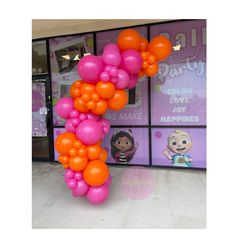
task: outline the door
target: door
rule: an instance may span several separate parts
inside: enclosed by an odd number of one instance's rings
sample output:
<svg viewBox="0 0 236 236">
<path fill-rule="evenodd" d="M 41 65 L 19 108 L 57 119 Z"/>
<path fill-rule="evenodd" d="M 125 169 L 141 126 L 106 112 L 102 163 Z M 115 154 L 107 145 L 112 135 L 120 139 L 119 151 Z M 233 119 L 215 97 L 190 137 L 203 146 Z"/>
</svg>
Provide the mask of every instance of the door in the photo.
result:
<svg viewBox="0 0 236 236">
<path fill-rule="evenodd" d="M 50 109 L 48 99 L 50 99 L 48 92 L 49 90 L 47 84 L 47 76 L 42 78 L 33 78 L 32 83 L 32 160 L 43 160 L 48 161 L 53 158 L 50 158 L 50 122 L 51 124 L 50 117 Z"/>
</svg>

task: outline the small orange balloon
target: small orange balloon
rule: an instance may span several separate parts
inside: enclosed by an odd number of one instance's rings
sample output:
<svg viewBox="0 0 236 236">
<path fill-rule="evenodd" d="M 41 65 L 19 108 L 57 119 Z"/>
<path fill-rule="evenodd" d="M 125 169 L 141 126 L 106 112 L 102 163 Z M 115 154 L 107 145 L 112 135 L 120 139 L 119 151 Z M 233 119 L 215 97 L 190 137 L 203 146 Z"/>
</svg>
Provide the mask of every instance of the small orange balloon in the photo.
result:
<svg viewBox="0 0 236 236">
<path fill-rule="evenodd" d="M 141 52 L 141 57 L 143 61 L 148 60 L 148 58 L 150 54 L 150 53 L 146 51 L 142 51 L 144 52 Z"/>
<path fill-rule="evenodd" d="M 76 87 L 72 86 L 70 88 L 70 96 L 74 99 L 80 97 L 81 93 L 80 94 L 80 89 Z"/>
<path fill-rule="evenodd" d="M 91 95 L 91 99 L 96 102 L 98 102 L 100 98 L 98 94 L 96 93 L 92 93 Z"/>
<path fill-rule="evenodd" d="M 82 144 L 80 140 L 75 140 L 73 143 L 73 147 L 77 149 L 79 149 L 80 148 Z"/>
<path fill-rule="evenodd" d="M 96 91 L 100 97 L 104 99 L 108 99 L 114 96 L 115 92 L 115 86 L 110 82 L 103 82 L 101 81 L 97 83 L 96 87 Z"/>
<path fill-rule="evenodd" d="M 77 149 L 76 149 L 72 147 L 71 149 L 70 147 L 69 153 L 68 151 L 69 156 L 73 157 L 77 155 Z"/>
<path fill-rule="evenodd" d="M 161 35 L 154 37 L 151 41 L 148 46 L 148 51 L 156 57 L 157 61 L 165 60 L 171 53 L 172 51 L 172 45 L 169 39 L 166 37 L 162 35 Z"/>
<path fill-rule="evenodd" d="M 149 66 L 148 60 L 147 62 L 146 60 L 142 62 L 142 68 L 145 69 Z"/>
<path fill-rule="evenodd" d="M 151 64 L 157 63 L 155 62 L 157 61 L 155 56 L 153 55 L 149 55 L 148 59 L 148 63 Z"/>
<path fill-rule="evenodd" d="M 91 94 L 95 92 L 95 86 L 91 84 L 87 83 L 83 83 L 83 85 L 81 87 L 81 93 L 84 94 Z"/>
<path fill-rule="evenodd" d="M 98 186 L 104 184 L 107 179 L 108 179 L 109 175 L 109 170 L 106 164 L 100 160 L 92 160 L 94 161 L 90 161 L 87 166 L 83 172 L 83 177 L 84 179 L 89 185 L 94 186 Z"/>
<path fill-rule="evenodd" d="M 96 145 L 91 145 L 87 147 L 87 156 L 89 160 L 94 160 L 98 159 L 100 154 L 102 150 L 102 149 L 99 145 L 95 144 Z"/>
<path fill-rule="evenodd" d="M 145 73 L 142 69 L 141 69 L 138 74 L 139 78 L 143 77 Z"/>
<path fill-rule="evenodd" d="M 87 157 L 81 157 L 77 156 L 75 157 L 71 157 L 69 163 L 69 167 L 74 171 L 80 171 L 84 170 L 87 165 L 88 161 Z"/>
<path fill-rule="evenodd" d="M 108 155 L 107 151 L 104 149 L 103 148 L 99 157 L 99 161 L 100 160 L 104 162 L 106 162 Z"/>
<path fill-rule="evenodd" d="M 66 170 L 67 169 L 69 168 L 69 164 L 63 164 L 63 166 Z"/>
<path fill-rule="evenodd" d="M 115 95 L 111 98 L 108 100 L 108 107 L 113 110 L 118 111 L 122 109 L 127 105 L 128 101 L 128 96 L 126 92 L 124 91 L 126 90 L 116 90 Z"/>
<path fill-rule="evenodd" d="M 108 107 L 107 103 L 108 102 L 102 99 L 100 99 L 96 104 L 96 108 L 92 110 L 93 113 L 97 115 L 101 115 L 105 114 L 106 111 Z"/>
<path fill-rule="evenodd" d="M 157 64 L 152 64 L 148 66 L 148 67 L 145 71 L 145 73 L 146 75 L 151 77 L 155 75 L 156 75 L 156 74 L 158 71 L 158 64 L 156 63 Z"/>
<path fill-rule="evenodd" d="M 146 38 L 142 37 L 141 36 L 141 40 L 140 49 L 139 49 L 142 53 L 142 51 L 146 51 L 148 46 L 148 42 Z"/>
<path fill-rule="evenodd" d="M 89 110 L 86 105 L 86 102 L 85 104 L 81 97 L 80 98 L 76 98 L 74 101 L 74 105 L 75 109 L 81 112 L 86 113 L 89 111 Z"/>
<path fill-rule="evenodd" d="M 73 147 L 73 143 L 76 139 L 76 137 L 74 133 L 69 132 L 65 132 L 65 133 L 60 134 L 57 138 L 55 142 L 55 147 L 58 153 L 63 154 L 68 154 L 69 150 Z"/>
<path fill-rule="evenodd" d="M 90 94 L 86 93 L 84 93 L 81 97 L 83 101 L 88 102 L 90 99 Z"/>
<path fill-rule="evenodd" d="M 86 148 L 87 147 L 81 147 L 78 151 L 78 155 L 82 157 L 84 157 L 85 156 L 87 151 Z"/>
<path fill-rule="evenodd" d="M 89 100 L 87 103 L 87 108 L 91 110 L 95 109 L 96 107 L 96 102 L 92 100 Z"/>
<path fill-rule="evenodd" d="M 59 163 L 64 164 L 68 164 L 69 163 L 69 159 L 68 155 L 59 155 L 58 160 Z"/>
<path fill-rule="evenodd" d="M 83 83 L 83 81 L 81 80 L 77 80 L 71 85 L 77 88 L 80 88 Z"/>
<path fill-rule="evenodd" d="M 137 50 L 138 51 L 140 47 L 141 43 L 141 38 L 140 33 L 135 30 L 131 29 L 128 29 L 121 31 L 118 36 L 117 40 L 117 44 L 121 51 L 123 51 L 129 49 Z"/>
</svg>

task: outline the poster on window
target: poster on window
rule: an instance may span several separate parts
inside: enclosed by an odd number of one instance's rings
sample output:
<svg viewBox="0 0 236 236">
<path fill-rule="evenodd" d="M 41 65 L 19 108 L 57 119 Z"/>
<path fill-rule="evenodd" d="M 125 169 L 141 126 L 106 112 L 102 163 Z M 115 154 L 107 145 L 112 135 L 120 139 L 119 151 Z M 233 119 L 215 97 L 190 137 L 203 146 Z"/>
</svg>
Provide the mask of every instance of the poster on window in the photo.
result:
<svg viewBox="0 0 236 236">
<path fill-rule="evenodd" d="M 46 121 L 47 111 L 45 99 L 45 83 L 41 82 L 36 82 L 38 83 L 32 83 L 32 136 L 35 137 L 46 137 L 47 135 L 47 126 Z"/>
<path fill-rule="evenodd" d="M 206 128 L 152 128 L 152 164 L 160 166 L 180 167 L 191 168 L 206 168 Z"/>
<path fill-rule="evenodd" d="M 84 34 L 86 35 L 69 36 L 52 38 L 49 42 L 50 48 L 50 59 L 52 82 L 52 88 L 53 110 L 53 121 L 54 125 L 62 125 L 66 122 L 58 116 L 55 111 L 55 105 L 60 98 L 65 97 L 69 97 L 69 90 L 70 86 L 74 81 L 79 79 L 76 69 L 76 67 L 81 57 L 88 53 L 93 53 L 93 34 Z"/>
<path fill-rule="evenodd" d="M 148 86 L 147 77 L 142 77 L 144 78 L 140 79 L 136 87 L 127 91 L 128 95 L 128 104 L 125 108 L 118 112 L 113 112 L 115 111 L 108 110 L 105 116 L 111 123 L 111 125 L 148 125 Z M 121 30 L 110 30 L 112 31 L 98 32 L 96 35 L 96 43 L 97 55 L 101 55 L 106 44 L 111 43 L 116 43 L 117 37 Z M 134 29 L 140 32 L 143 37 L 147 38 L 147 26 L 142 26 L 134 28 Z"/>
<path fill-rule="evenodd" d="M 108 156 L 107 163 L 120 164 L 118 165 L 128 164 L 133 165 L 131 164 L 149 165 L 149 149 L 148 128 L 111 128 L 109 132 L 105 137 L 103 141 L 102 146 L 108 151 Z M 66 131 L 64 128 L 54 128 L 54 141 L 56 140 L 57 136 Z M 55 158 L 56 162 L 58 159 L 58 153 L 54 147 Z"/>
<path fill-rule="evenodd" d="M 162 34 L 168 37 L 171 41 L 175 49 L 170 57 L 164 62 L 159 64 L 159 74 L 151 80 L 151 115 L 152 125 L 191 125 L 206 125 L 206 20 L 195 20 L 193 21 L 186 21 L 156 25 L 151 26 L 150 29 L 151 38 L 159 34 Z"/>
</svg>

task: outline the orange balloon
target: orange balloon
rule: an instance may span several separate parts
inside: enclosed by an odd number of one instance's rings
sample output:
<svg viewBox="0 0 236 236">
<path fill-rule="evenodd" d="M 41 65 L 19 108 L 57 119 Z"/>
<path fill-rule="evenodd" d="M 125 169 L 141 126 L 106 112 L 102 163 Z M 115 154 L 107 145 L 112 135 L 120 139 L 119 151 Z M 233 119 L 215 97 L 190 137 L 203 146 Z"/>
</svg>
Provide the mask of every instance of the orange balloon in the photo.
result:
<svg viewBox="0 0 236 236">
<path fill-rule="evenodd" d="M 67 132 L 60 134 L 57 138 L 55 142 L 55 147 L 58 153 L 63 154 L 68 154 L 69 150 L 73 147 L 73 143 L 76 139 L 76 138 L 75 134 L 74 134 L 70 132 Z"/>
<path fill-rule="evenodd" d="M 138 77 L 139 75 L 139 78 L 143 77 L 145 73 L 142 69 L 139 71 Z"/>
<path fill-rule="evenodd" d="M 86 148 L 87 147 L 81 147 L 78 151 L 78 155 L 82 157 L 84 157 L 85 156 L 87 151 Z"/>
<path fill-rule="evenodd" d="M 101 146 L 96 144 L 95 145 L 91 145 L 87 147 L 87 156 L 89 160 L 94 160 L 98 159 L 100 154 L 102 150 Z"/>
<path fill-rule="evenodd" d="M 83 81 L 81 80 L 77 80 L 71 85 L 77 88 L 80 88 L 83 83 Z"/>
<path fill-rule="evenodd" d="M 96 87 L 96 91 L 100 97 L 104 99 L 108 99 L 114 96 L 115 92 L 115 86 L 110 82 L 108 82 L 106 83 L 101 81 L 97 83 Z"/>
<path fill-rule="evenodd" d="M 69 168 L 69 164 L 63 164 L 63 166 L 65 169 Z"/>
<path fill-rule="evenodd" d="M 59 155 L 58 160 L 59 163 L 64 164 L 68 164 L 69 162 L 69 156 L 67 155 Z"/>
<path fill-rule="evenodd" d="M 95 109 L 96 107 L 96 102 L 92 100 L 89 100 L 86 105 L 87 105 L 87 108 L 91 110 Z"/>
<path fill-rule="evenodd" d="M 142 63 L 142 69 L 146 69 L 149 65 L 148 61 L 144 60 Z"/>
<path fill-rule="evenodd" d="M 87 157 L 81 157 L 77 156 L 75 157 L 71 157 L 69 163 L 69 167 L 74 171 L 80 171 L 84 170 L 87 165 L 88 161 Z"/>
<path fill-rule="evenodd" d="M 152 64 L 148 66 L 148 67 L 145 71 L 145 73 L 146 75 L 151 77 L 155 75 L 156 75 L 156 74 L 158 71 L 158 64 L 156 63 L 157 64 Z"/>
<path fill-rule="evenodd" d="M 141 36 L 141 40 L 140 49 L 139 49 L 142 53 L 142 51 L 146 51 L 148 46 L 148 42 L 146 38 L 142 37 Z"/>
<path fill-rule="evenodd" d="M 141 57 L 143 61 L 148 60 L 148 58 L 150 54 L 150 53 L 146 51 L 142 51 L 144 52 L 141 52 Z"/>
<path fill-rule="evenodd" d="M 87 83 L 83 83 L 83 85 L 81 87 L 81 93 L 84 94 L 91 94 L 95 92 L 95 86 L 91 84 Z"/>
<path fill-rule="evenodd" d="M 123 51 L 129 49 L 137 50 L 137 52 L 140 48 L 141 42 L 141 38 L 140 33 L 135 30 L 131 29 L 128 29 L 121 31 L 118 36 L 117 40 L 117 44 L 121 51 Z"/>
<path fill-rule="evenodd" d="M 166 37 L 162 35 L 161 35 L 154 37 L 151 41 L 148 46 L 148 51 L 156 57 L 157 61 L 165 60 L 171 53 L 172 51 L 172 45 L 169 39 Z"/>
<path fill-rule="evenodd" d="M 96 93 L 92 93 L 91 95 L 91 99 L 96 102 L 98 102 L 100 98 L 98 94 Z"/>
<path fill-rule="evenodd" d="M 109 170 L 106 164 L 100 160 L 92 160 L 94 161 L 90 161 L 87 166 L 83 172 L 83 177 L 84 179 L 89 185 L 94 186 L 98 186 L 104 184 L 107 179 L 108 179 L 109 175 Z"/>
<path fill-rule="evenodd" d="M 127 105 L 128 101 L 128 96 L 126 92 L 124 91 L 126 90 L 116 90 L 115 95 L 111 98 L 108 100 L 108 107 L 113 110 L 118 111 L 122 109 Z"/>
<path fill-rule="evenodd" d="M 69 156 L 73 157 L 77 155 L 77 149 L 76 149 L 72 147 L 73 148 L 70 148 L 68 153 L 69 155 Z"/>
<path fill-rule="evenodd" d="M 80 140 L 75 140 L 73 143 L 73 147 L 77 149 L 79 149 L 80 148 L 82 144 Z"/>
<path fill-rule="evenodd" d="M 92 110 L 93 113 L 97 115 L 101 115 L 105 114 L 106 111 L 108 107 L 107 103 L 108 102 L 102 99 L 100 99 L 96 104 L 96 108 Z"/>
<path fill-rule="evenodd" d="M 102 151 L 99 157 L 99 161 L 100 160 L 104 162 L 106 162 L 108 155 L 107 151 L 104 149 L 102 149 Z"/>
<path fill-rule="evenodd" d="M 82 100 L 81 96 L 80 98 L 76 98 L 74 101 L 74 105 L 75 109 L 81 112 L 87 113 L 89 110 L 86 105 L 86 103 Z"/>
<path fill-rule="evenodd" d="M 81 97 L 83 101 L 88 102 L 90 99 L 90 94 L 86 93 L 84 93 Z"/>
<path fill-rule="evenodd" d="M 80 97 L 81 93 L 80 94 L 80 89 L 76 87 L 72 86 L 70 88 L 70 96 L 74 99 Z"/>
<path fill-rule="evenodd" d="M 151 64 L 157 63 L 155 62 L 157 61 L 155 56 L 153 55 L 149 55 L 148 59 L 148 63 Z"/>
</svg>

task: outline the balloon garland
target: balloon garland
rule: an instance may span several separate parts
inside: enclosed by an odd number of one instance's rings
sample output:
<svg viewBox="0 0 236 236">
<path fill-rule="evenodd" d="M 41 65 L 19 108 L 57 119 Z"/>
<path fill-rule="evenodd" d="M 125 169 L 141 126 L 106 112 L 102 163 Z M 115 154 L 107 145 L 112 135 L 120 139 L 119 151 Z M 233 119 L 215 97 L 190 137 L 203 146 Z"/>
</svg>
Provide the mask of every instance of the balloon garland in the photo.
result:
<svg viewBox="0 0 236 236">
<path fill-rule="evenodd" d="M 108 120 L 102 117 L 106 113 L 107 109 L 118 111 L 124 108 L 128 102 L 128 96 L 125 90 L 135 87 L 139 77 L 145 76 L 154 76 L 158 71 L 158 62 L 164 60 L 171 54 L 172 46 L 169 40 L 165 37 L 160 35 L 153 38 L 150 43 L 136 31 L 132 29 L 122 30 L 117 39 L 117 44 L 111 43 L 106 45 L 101 56 L 89 55 L 83 57 L 79 62 L 77 66 L 77 71 L 81 80 L 77 80 L 70 86 L 70 94 L 71 98 L 63 98 L 58 101 L 56 105 L 56 111 L 59 116 L 66 120 L 65 127 L 66 131 L 58 136 L 55 142 L 55 147 L 59 154 L 58 161 L 65 167 L 64 180 L 74 197 L 85 196 L 90 203 L 95 204 L 99 204 L 105 201 L 109 194 L 109 187 L 112 181 L 108 167 L 105 162 L 108 156 L 107 151 L 101 147 L 101 141 L 108 132 L 110 128 L 110 124 Z"/>
</svg>

